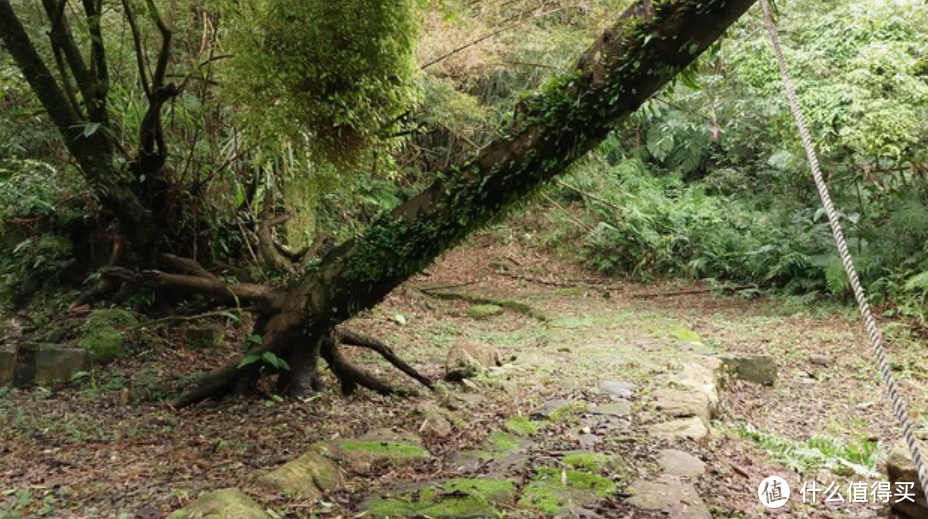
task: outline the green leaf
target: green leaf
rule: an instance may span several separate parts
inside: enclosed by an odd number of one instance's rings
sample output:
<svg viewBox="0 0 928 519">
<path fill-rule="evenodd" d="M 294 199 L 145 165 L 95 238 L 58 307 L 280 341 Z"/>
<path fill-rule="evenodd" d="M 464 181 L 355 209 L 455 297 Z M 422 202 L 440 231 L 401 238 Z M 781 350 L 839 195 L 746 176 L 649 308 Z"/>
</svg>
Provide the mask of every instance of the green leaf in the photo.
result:
<svg viewBox="0 0 928 519">
<path fill-rule="evenodd" d="M 101 128 L 101 124 L 97 122 L 89 122 L 84 126 L 83 133 L 84 138 L 88 138 L 97 132 Z"/>
<path fill-rule="evenodd" d="M 244 356 L 236 368 L 241 369 L 255 363 L 261 359 L 261 356 L 254 354 L 249 354 Z"/>
</svg>

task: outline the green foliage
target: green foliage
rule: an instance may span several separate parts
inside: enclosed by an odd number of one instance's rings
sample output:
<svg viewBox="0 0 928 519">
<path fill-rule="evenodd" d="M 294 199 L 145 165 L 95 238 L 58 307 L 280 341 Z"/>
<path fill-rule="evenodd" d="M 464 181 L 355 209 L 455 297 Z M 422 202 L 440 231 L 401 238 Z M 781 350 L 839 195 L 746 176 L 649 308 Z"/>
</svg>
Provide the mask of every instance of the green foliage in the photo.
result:
<svg viewBox="0 0 928 519">
<path fill-rule="evenodd" d="M 733 431 L 739 437 L 751 440 L 767 451 L 777 460 L 801 474 L 808 474 L 819 468 L 825 468 L 837 474 L 867 477 L 874 477 L 878 475 L 876 468 L 880 453 L 879 443 L 864 439 L 854 444 L 845 444 L 836 439 L 822 436 L 816 436 L 804 442 L 798 442 L 766 434 L 750 426 L 741 426 Z"/>
<path fill-rule="evenodd" d="M 383 141 L 397 131 L 401 116 L 416 100 L 414 51 L 416 32 L 416 18 L 411 0 L 349 0 L 338 2 L 319 0 L 257 0 L 252 2 L 219 2 L 229 32 L 225 40 L 233 56 L 225 68 L 226 93 L 238 108 L 237 112 L 250 132 L 258 133 L 258 142 L 279 140 L 279 135 L 295 146 L 305 145 L 318 156 L 336 164 L 354 163 L 361 152 Z"/>
<path fill-rule="evenodd" d="M 663 276 L 752 283 L 789 292 L 849 299 L 849 286 L 818 199 L 786 100 L 770 44 L 756 12 L 741 21 L 716 52 L 706 54 L 690 76 L 651 101 L 575 170 L 560 197 L 581 207 L 583 223 L 556 213 L 561 230 L 553 239 L 561 243 L 582 243 L 579 260 L 604 272 L 648 279 Z M 857 268 L 869 294 L 878 304 L 894 303 L 898 314 L 927 325 L 928 292 L 919 275 L 928 270 L 928 84 L 922 72 L 928 46 L 928 12 L 919 1 L 887 2 L 841 2 L 827 7 L 809 6 L 781 10 L 779 21 L 784 48 Z"/>
</svg>

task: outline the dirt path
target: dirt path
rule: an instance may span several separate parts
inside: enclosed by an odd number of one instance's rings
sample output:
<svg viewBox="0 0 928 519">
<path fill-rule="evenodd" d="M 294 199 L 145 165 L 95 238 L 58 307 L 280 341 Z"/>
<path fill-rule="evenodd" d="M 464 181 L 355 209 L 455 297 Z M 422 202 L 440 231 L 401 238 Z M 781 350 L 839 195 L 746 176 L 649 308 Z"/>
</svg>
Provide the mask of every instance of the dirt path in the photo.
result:
<svg viewBox="0 0 928 519">
<path fill-rule="evenodd" d="M 671 449 L 695 455 L 706 464 L 705 474 L 689 477 L 711 517 L 762 517 L 770 513 L 756 499 L 757 484 L 766 476 L 781 475 L 797 492 L 803 481 L 815 478 L 821 483 L 871 480 L 868 473 L 899 435 L 866 358 L 855 321 L 845 308 L 815 310 L 787 301 L 752 300 L 699 294 L 668 298 L 637 299 L 632 294 L 669 288 L 587 281 L 588 276 L 521 247 L 496 245 L 486 237 L 453 253 L 354 325 L 385 338 L 425 374 L 440 378 L 448 349 L 463 342 L 497 347 L 506 363 L 460 385 L 406 399 L 361 394 L 347 399 L 331 392 L 302 402 L 254 401 L 225 402 L 177 412 L 156 403 L 134 402 L 164 380 L 202 367 L 203 355 L 173 344 L 155 344 L 133 361 L 94 372 L 94 379 L 55 390 L 7 391 L 0 399 L 0 517 L 157 518 L 190 503 L 203 491 L 238 486 L 279 517 L 352 517 L 370 498 L 400 482 L 420 485 L 461 476 L 461 452 L 486 450 L 487 438 L 554 401 L 579 402 L 574 411 L 556 419 L 536 418 L 540 425 L 518 448 L 528 462 L 504 473 L 521 497 L 545 466 L 545 452 L 564 470 L 564 453 L 575 450 L 616 455 L 623 469 L 600 467 L 587 471 L 611 481 L 618 491 L 582 509 L 601 517 L 660 517 L 632 494 L 648 494 L 668 470 L 658 465 L 662 450 Z M 348 483 L 330 491 L 321 501 L 285 497 L 256 484 L 257 477 L 303 454 L 319 442 L 356 438 L 382 428 L 419 435 L 430 457 L 415 464 L 376 464 L 351 472 Z M 660 437 L 659 424 L 700 417 L 701 411 L 672 403 L 693 391 L 680 378 L 705 359 L 728 352 L 770 355 L 779 365 L 779 381 L 772 387 L 735 381 L 720 389 L 720 403 L 709 418 L 712 433 L 704 438 Z M 891 326 L 893 355 L 910 401 L 923 403 L 928 395 L 922 345 Z M 548 322 L 513 310 L 482 319 L 468 317 L 469 302 L 426 297 L 418 288 L 453 286 L 453 290 L 489 298 L 521 301 L 548 316 Z M 794 498 L 784 511 L 788 517 L 875 517 L 887 514 L 885 504 L 803 505 Z M 451 411 L 455 423 L 448 435 L 422 427 L 428 405 Z M 516 498 L 495 508 L 516 518 L 538 508 Z M 399 384 L 407 383 L 373 358 L 359 353 L 357 359 Z M 601 384 L 605 381 L 628 383 L 632 394 L 611 396 Z M 812 453 L 805 441 L 823 436 L 836 440 Z M 233 348 L 205 356 L 210 362 L 235 353 Z M 481 478 L 493 474 L 487 463 L 474 472 Z M 612 415 L 593 412 L 601 405 L 611 405 Z M 848 472 L 852 462 L 864 473 Z M 924 422 L 925 408 L 915 410 Z"/>
</svg>

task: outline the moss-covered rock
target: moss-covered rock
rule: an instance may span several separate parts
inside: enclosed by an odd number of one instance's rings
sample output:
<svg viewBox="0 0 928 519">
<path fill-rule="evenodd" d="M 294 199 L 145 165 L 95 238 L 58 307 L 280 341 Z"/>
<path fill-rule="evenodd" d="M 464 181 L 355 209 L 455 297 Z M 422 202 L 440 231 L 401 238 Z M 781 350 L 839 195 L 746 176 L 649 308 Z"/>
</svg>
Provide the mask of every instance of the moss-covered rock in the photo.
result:
<svg viewBox="0 0 928 519">
<path fill-rule="evenodd" d="M 538 422 L 533 421 L 524 416 L 519 415 L 509 418 L 504 425 L 504 429 L 509 432 L 518 436 L 525 437 L 531 436 L 538 432 L 541 426 Z"/>
<path fill-rule="evenodd" d="M 513 452 L 528 447 L 532 442 L 516 435 L 503 431 L 493 431 L 487 438 L 485 444 L 487 449 L 497 452 Z"/>
<path fill-rule="evenodd" d="M 564 454 L 561 462 L 565 465 L 574 469 L 591 471 L 592 472 L 607 472 L 613 475 L 625 475 L 627 470 L 624 460 L 620 456 L 597 452 L 587 451 L 572 451 Z"/>
<path fill-rule="evenodd" d="M 557 514 L 572 506 L 584 507 L 595 504 L 616 492 L 617 486 L 610 480 L 601 476 L 575 470 L 568 470 L 564 471 L 553 468 L 541 468 L 522 493 L 519 505 L 544 514 L 552 515 Z"/>
<path fill-rule="evenodd" d="M 469 307 L 467 311 L 468 316 L 474 319 L 484 319 L 504 313 L 504 308 L 498 305 L 492 304 L 477 304 Z"/>
<path fill-rule="evenodd" d="M 257 480 L 258 485 L 275 490 L 287 496 L 300 496 L 311 499 L 319 499 L 325 492 L 337 489 L 342 483 L 341 473 L 331 460 L 315 452 L 310 452 L 281 466 L 264 475 Z"/>
<path fill-rule="evenodd" d="M 317 443 L 313 446 L 312 451 L 335 461 L 346 468 L 353 470 L 362 470 L 373 465 L 389 464 L 395 466 L 401 466 L 410 465 L 427 461 L 431 458 L 430 452 L 422 446 L 420 440 L 416 437 L 397 436 L 391 439 L 366 438 L 346 440 L 336 440 Z"/>
<path fill-rule="evenodd" d="M 204 324 L 187 326 L 184 331 L 185 344 L 188 348 L 197 349 L 208 349 L 217 347 L 221 345 L 225 338 L 225 329 L 222 325 L 215 324 Z"/>
<path fill-rule="evenodd" d="M 261 506 L 240 490 L 235 488 L 229 488 L 206 493 L 189 505 L 169 515 L 167 519 L 271 519 Z"/>
<path fill-rule="evenodd" d="M 91 312 L 84 323 L 80 328 L 77 342 L 78 346 L 88 351 L 92 362 L 97 363 L 109 362 L 119 357 L 125 352 L 127 344 L 126 328 L 138 325 L 138 321 L 132 313 L 119 309 L 99 309 Z"/>
<path fill-rule="evenodd" d="M 366 505 L 367 516 L 378 518 L 430 517 L 437 519 L 494 519 L 500 516 L 498 506 L 510 506 L 515 502 L 516 487 L 513 481 L 505 479 L 481 479 L 460 478 L 428 484 L 414 489 L 397 492 L 392 495 L 376 498 Z"/>
</svg>

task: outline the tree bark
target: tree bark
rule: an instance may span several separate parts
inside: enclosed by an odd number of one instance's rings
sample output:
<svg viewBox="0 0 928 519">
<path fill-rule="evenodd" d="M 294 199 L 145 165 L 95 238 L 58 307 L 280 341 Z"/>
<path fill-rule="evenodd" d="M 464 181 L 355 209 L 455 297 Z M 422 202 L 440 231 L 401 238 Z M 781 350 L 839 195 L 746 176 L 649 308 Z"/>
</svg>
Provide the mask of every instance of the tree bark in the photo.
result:
<svg viewBox="0 0 928 519">
<path fill-rule="evenodd" d="M 292 337 L 329 337 L 338 324 L 380 302 L 388 293 L 468 235 L 502 214 L 601 142 L 621 119 L 631 114 L 722 35 L 726 29 L 752 5 L 755 0 L 671 0 L 658 3 L 640 0 L 625 11 L 614 26 L 603 33 L 578 61 L 573 70 L 544 91 L 517 106 L 510 126 L 471 160 L 440 175 L 431 186 L 370 227 L 362 235 L 335 248 L 323 257 L 319 266 L 280 290 L 289 304 L 272 320 L 277 326 L 253 352 L 282 351 L 293 346 Z M 239 376 L 233 363 L 207 375 L 202 384 L 180 394 L 175 404 L 184 405 L 227 392 Z M 386 393 L 389 387 L 358 374 L 340 353 L 337 340 L 324 343 L 321 352 L 349 392 L 359 383 Z M 302 340 L 297 348 L 312 343 Z"/>
</svg>

